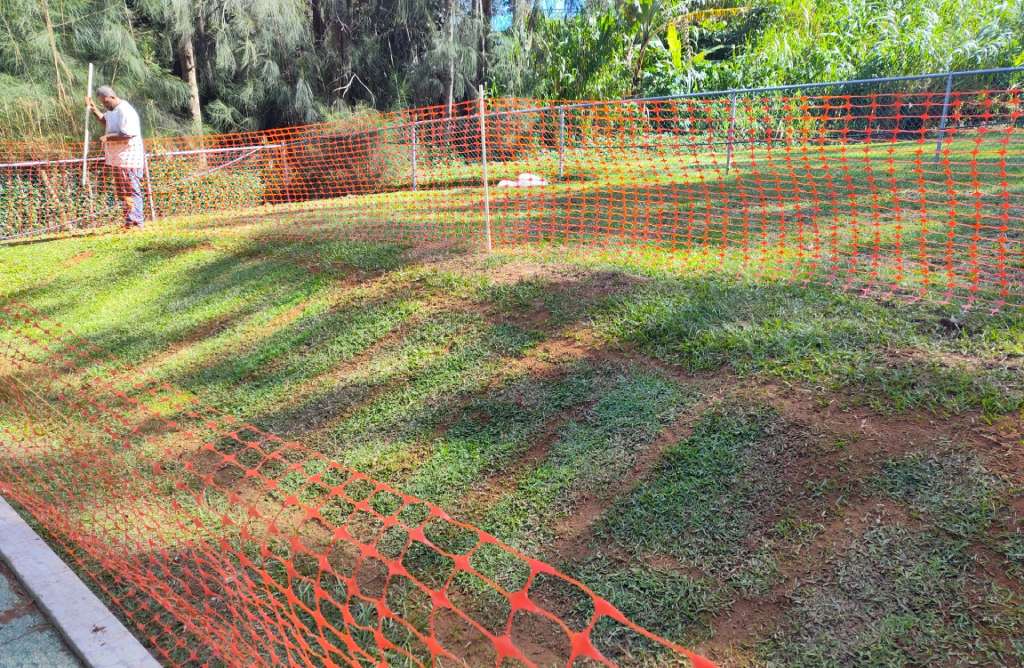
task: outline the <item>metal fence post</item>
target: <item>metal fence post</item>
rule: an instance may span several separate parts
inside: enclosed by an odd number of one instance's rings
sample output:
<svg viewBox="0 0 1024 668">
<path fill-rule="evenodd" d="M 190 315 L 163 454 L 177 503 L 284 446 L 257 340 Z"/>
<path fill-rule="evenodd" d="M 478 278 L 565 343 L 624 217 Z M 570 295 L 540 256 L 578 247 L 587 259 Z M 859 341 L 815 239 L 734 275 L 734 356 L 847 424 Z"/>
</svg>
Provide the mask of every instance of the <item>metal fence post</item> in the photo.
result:
<svg viewBox="0 0 1024 668">
<path fill-rule="evenodd" d="M 565 142 L 565 111 L 564 107 L 559 107 L 559 143 L 558 166 L 558 173 L 559 179 L 564 178 L 564 164 Z"/>
<path fill-rule="evenodd" d="M 492 242 L 490 213 L 489 190 L 487 158 L 486 127 L 486 107 L 484 87 L 480 84 L 479 91 L 479 120 L 481 139 L 481 153 L 482 173 L 484 196 L 484 209 L 485 237 L 486 249 L 489 254 L 492 250 Z"/>
<path fill-rule="evenodd" d="M 943 141 L 948 121 L 948 116 L 954 73 L 950 73 L 947 78 L 943 106 L 937 137 L 935 156 L 934 160 L 936 163 L 940 160 Z"/>
<path fill-rule="evenodd" d="M 733 147 L 735 132 L 736 102 L 736 95 L 730 95 L 730 113 L 729 126 L 727 134 L 727 146 L 726 169 L 727 174 L 730 170 L 732 165 L 733 153 Z"/>
<path fill-rule="evenodd" d="M 144 173 L 147 185 L 147 192 L 149 203 L 152 223 L 158 220 L 154 203 L 153 192 L 151 177 L 151 173 L 149 167 L 148 153 L 144 151 L 143 155 L 144 159 Z"/>
<path fill-rule="evenodd" d="M 417 146 L 418 136 L 416 124 L 414 122 L 411 126 L 411 182 L 412 190 L 417 190 Z"/>
</svg>

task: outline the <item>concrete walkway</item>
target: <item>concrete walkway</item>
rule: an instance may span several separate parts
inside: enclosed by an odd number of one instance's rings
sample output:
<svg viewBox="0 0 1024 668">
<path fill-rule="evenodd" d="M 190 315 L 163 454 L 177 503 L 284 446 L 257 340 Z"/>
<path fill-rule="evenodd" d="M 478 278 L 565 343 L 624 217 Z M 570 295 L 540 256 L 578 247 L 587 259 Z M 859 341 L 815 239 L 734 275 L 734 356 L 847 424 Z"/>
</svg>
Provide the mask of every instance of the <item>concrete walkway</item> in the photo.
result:
<svg viewBox="0 0 1024 668">
<path fill-rule="evenodd" d="M 80 668 L 82 664 L 68 648 L 59 633 L 46 618 L 27 594 L 6 565 L 0 559 L 0 668 Z"/>
<path fill-rule="evenodd" d="M 66 644 L 76 657 L 91 668 L 160 668 L 159 664 L 103 603 L 70 569 L 14 510 L 4 499 L 0 497 L 0 557 L 6 562 L 5 579 L 10 590 L 11 626 L 9 642 L 0 634 L 0 668 L 8 666 L 78 666 L 61 648 Z M 42 630 L 55 628 L 38 624 L 42 617 L 23 619 L 26 611 L 43 612 L 58 630 L 63 641 L 45 642 L 48 637 Z M 17 582 L 11 575 L 17 574 Z"/>
</svg>

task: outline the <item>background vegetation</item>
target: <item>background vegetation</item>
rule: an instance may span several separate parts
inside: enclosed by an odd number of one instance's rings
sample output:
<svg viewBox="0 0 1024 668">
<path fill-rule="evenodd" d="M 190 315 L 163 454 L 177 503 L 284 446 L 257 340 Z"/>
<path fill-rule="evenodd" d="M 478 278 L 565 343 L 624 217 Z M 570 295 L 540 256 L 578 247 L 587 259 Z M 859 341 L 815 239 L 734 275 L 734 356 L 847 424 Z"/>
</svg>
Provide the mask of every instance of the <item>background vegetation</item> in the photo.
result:
<svg viewBox="0 0 1024 668">
<path fill-rule="evenodd" d="M 98 82 L 112 82 L 141 109 L 150 133 L 228 131 L 312 122 L 333 116 L 359 104 L 383 110 L 415 105 L 450 104 L 472 97 L 478 84 L 486 82 L 492 94 L 568 98 L 671 94 L 701 89 L 915 73 L 952 69 L 1010 65 L 1024 63 L 1024 3 L 1020 0 L 595 0 L 556 9 L 533 0 L 6 0 L 0 7 L 0 113 L 5 118 L 0 137 L 79 136 L 82 121 L 81 102 L 88 61 L 98 64 Z"/>
</svg>

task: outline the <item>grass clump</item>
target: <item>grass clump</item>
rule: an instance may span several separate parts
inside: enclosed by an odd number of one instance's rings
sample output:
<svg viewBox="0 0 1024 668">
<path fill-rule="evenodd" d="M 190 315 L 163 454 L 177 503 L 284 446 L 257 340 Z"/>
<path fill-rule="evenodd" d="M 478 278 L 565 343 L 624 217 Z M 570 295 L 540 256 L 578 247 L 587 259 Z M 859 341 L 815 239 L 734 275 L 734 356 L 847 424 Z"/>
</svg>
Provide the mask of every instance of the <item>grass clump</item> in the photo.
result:
<svg viewBox="0 0 1024 668">
<path fill-rule="evenodd" d="M 949 331 L 942 314 L 926 308 L 884 304 L 835 291 L 826 287 L 735 280 L 711 275 L 692 278 L 663 278 L 651 286 L 611 300 L 598 318 L 598 328 L 611 340 L 639 347 L 645 352 L 696 371 L 731 367 L 741 373 L 761 373 L 803 383 L 856 391 L 875 407 L 888 412 L 921 408 L 957 412 L 977 407 L 991 414 L 1007 414 L 1024 406 L 1024 376 L 997 363 L 1003 356 L 1024 354 L 1024 342 L 1019 340 L 1022 315 L 1013 313 L 987 322 L 978 321 L 977 330 Z"/>
<path fill-rule="evenodd" d="M 970 664 L 983 665 L 1010 665 L 1023 659 L 1020 645 L 1009 640 L 1024 630 L 1023 602 L 1016 595 L 975 576 L 967 544 L 933 533 L 913 531 L 899 526 L 872 526 L 843 553 L 835 556 L 817 579 L 801 585 L 791 596 L 792 607 L 774 634 L 759 646 L 760 660 L 769 666 L 889 666 Z"/>
<path fill-rule="evenodd" d="M 961 538 L 979 537 L 992 525 L 1005 502 L 1005 498 L 1010 488 L 1006 482 L 988 472 L 976 455 L 967 451 L 952 450 L 942 453 L 914 453 L 885 462 L 875 484 L 892 497 L 908 505 L 916 512 L 927 516 L 939 527 Z"/>
<path fill-rule="evenodd" d="M 605 516 L 600 527 L 600 533 L 638 558 L 664 554 L 678 561 L 680 568 L 699 571 L 720 579 L 719 586 L 746 594 L 765 593 L 778 578 L 773 538 L 778 524 L 774 519 L 791 487 L 783 479 L 787 467 L 807 445 L 787 431 L 787 426 L 771 409 L 734 404 L 715 407 L 698 419 L 691 436 L 669 449 L 656 469 L 630 495 L 621 498 Z"/>
</svg>

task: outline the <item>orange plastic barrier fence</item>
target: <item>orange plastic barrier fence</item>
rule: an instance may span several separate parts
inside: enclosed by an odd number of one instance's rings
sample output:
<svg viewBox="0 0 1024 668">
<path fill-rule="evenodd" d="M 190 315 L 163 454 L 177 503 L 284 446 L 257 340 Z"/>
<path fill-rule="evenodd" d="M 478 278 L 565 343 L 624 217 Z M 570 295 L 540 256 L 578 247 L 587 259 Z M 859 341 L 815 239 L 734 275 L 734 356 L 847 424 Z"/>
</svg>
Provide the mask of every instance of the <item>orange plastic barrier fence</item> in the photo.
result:
<svg viewBox="0 0 1024 668">
<path fill-rule="evenodd" d="M 629 635 L 646 647 L 644 659 L 709 667 L 712 663 L 639 627 L 582 583 L 419 500 L 328 459 L 301 444 L 285 440 L 198 403 L 182 391 L 125 368 L 116 368 L 100 349 L 62 330 L 26 305 L 0 304 L 0 494 L 29 511 L 48 538 L 132 626 L 161 661 L 168 665 L 384 666 L 389 665 L 610 665 L 638 658 L 621 655 L 622 640 Z"/>
<path fill-rule="evenodd" d="M 871 294 L 998 308 L 1024 305 L 1024 137 L 1020 88 L 938 92 L 876 92 L 838 95 L 783 92 L 657 100 L 578 103 L 505 99 L 458 104 L 450 114 L 442 106 L 387 115 L 358 114 L 345 121 L 260 132 L 149 141 L 152 197 L 155 214 L 204 213 L 266 205 L 288 205 L 245 215 L 177 223 L 226 230 L 258 222 L 272 233 L 297 238 L 340 236 L 388 242 L 459 240 L 500 244 L 546 242 L 659 247 L 688 252 L 695 262 L 756 276 L 828 283 Z M 1 148 L 9 157 L 0 169 L 0 237 L 93 225 L 116 219 L 117 211 L 101 161 L 90 163 L 89 187 L 80 186 L 81 160 L 53 161 L 54 154 L 73 155 L 72 147 L 7 144 Z"/>
</svg>

